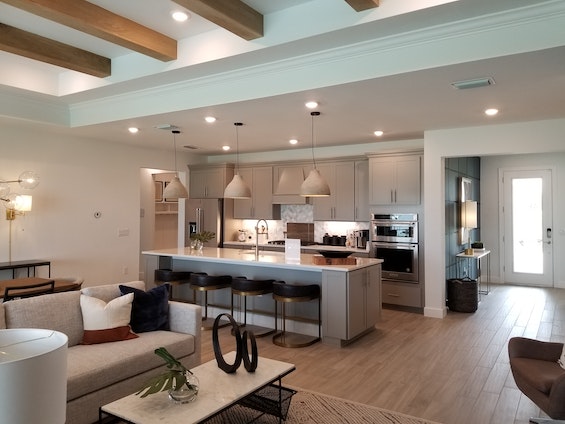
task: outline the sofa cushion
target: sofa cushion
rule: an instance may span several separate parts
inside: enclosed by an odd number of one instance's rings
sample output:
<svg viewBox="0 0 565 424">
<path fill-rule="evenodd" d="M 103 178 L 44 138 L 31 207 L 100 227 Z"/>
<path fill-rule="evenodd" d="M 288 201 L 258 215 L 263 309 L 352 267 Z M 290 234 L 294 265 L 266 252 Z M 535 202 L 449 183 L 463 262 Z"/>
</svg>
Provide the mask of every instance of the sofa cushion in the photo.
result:
<svg viewBox="0 0 565 424">
<path fill-rule="evenodd" d="M 66 292 L 50 294 L 22 299 L 14 300 L 3 304 L 7 328 L 41 328 L 55 330 L 66 334 L 69 340 L 69 347 L 79 344 L 83 335 L 83 323 L 81 309 L 79 300 L 81 295 L 79 291 Z"/>
<path fill-rule="evenodd" d="M 129 294 L 134 295 L 131 313 L 131 320 L 130 324 L 134 332 L 138 333 L 159 330 L 169 330 L 169 324 L 168 318 L 169 310 L 169 284 L 164 284 L 146 292 L 129 286 L 123 285 L 119 286 L 122 295 Z"/>
<path fill-rule="evenodd" d="M 549 361 L 527 358 L 512 358 L 513 367 L 519 369 L 521 377 L 527 384 L 548 395 L 553 385 L 557 378 L 565 374 L 565 370 L 561 369 L 558 363 Z"/>
<path fill-rule="evenodd" d="M 129 294 L 116 298 L 107 303 L 100 299 L 91 296 L 81 295 L 80 299 L 83 321 L 84 332 L 82 344 L 92 344 L 110 342 L 135 338 L 138 337 L 131 332 L 129 326 L 134 294 Z"/>
<path fill-rule="evenodd" d="M 109 284 L 107 285 L 95 286 L 83 288 L 80 293 L 90 296 L 103 300 L 103 301 L 108 302 L 115 298 L 122 296 L 118 284 Z M 134 281 L 123 283 L 125 285 L 136 288 L 141 290 L 145 290 L 145 281 Z"/>
<path fill-rule="evenodd" d="M 195 353 L 195 341 L 193 336 L 185 334 L 166 331 L 156 331 L 139 334 L 138 339 L 91 345 L 80 345 L 74 346 L 68 350 L 68 373 L 67 396 L 68 401 L 72 400 L 89 393 L 103 389 L 110 385 L 164 365 L 164 361 L 155 354 L 154 350 L 162 346 L 182 362 L 182 358 Z"/>
</svg>

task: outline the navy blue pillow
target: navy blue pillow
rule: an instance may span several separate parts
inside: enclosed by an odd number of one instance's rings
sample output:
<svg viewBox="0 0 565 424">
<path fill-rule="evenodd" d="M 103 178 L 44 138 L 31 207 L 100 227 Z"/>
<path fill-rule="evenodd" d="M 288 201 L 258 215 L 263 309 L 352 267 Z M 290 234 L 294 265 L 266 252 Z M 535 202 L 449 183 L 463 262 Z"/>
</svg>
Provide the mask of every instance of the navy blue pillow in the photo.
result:
<svg viewBox="0 0 565 424">
<path fill-rule="evenodd" d="M 146 292 L 135 288 L 123 285 L 118 285 L 122 295 L 133 293 L 134 297 L 132 305 L 131 319 L 130 324 L 133 332 L 138 333 L 160 330 L 169 330 L 168 316 L 169 284 L 163 284 L 152 289 Z"/>
</svg>

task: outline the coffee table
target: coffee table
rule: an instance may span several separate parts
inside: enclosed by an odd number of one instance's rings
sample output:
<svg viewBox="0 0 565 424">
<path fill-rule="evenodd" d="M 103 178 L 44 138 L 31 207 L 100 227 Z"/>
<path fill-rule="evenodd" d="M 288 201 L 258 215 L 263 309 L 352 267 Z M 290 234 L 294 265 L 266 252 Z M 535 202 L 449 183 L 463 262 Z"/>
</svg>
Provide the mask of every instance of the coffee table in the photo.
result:
<svg viewBox="0 0 565 424">
<path fill-rule="evenodd" d="M 224 411 L 246 397 L 273 383 L 278 382 L 279 390 L 282 390 L 281 383 L 282 378 L 295 370 L 295 365 L 266 358 L 259 357 L 258 366 L 255 372 L 249 374 L 242 365 L 234 374 L 227 374 L 218 367 L 215 359 L 190 370 L 198 377 L 200 383 L 199 392 L 195 401 L 185 404 L 175 404 L 169 400 L 167 392 L 161 392 L 142 398 L 134 394 L 125 397 L 101 407 L 99 415 L 101 423 L 104 416 L 111 416 L 133 424 L 179 424 L 199 423 Z M 230 352 L 224 355 L 226 362 L 233 364 L 236 352 Z"/>
</svg>

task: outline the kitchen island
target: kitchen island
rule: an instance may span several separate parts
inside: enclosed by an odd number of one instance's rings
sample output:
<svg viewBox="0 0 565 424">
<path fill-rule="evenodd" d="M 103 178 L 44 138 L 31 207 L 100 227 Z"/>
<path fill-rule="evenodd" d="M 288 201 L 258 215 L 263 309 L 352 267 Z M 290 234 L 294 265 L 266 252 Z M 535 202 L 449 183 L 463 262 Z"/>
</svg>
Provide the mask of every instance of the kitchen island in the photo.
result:
<svg viewBox="0 0 565 424">
<path fill-rule="evenodd" d="M 146 281 L 153 284 L 154 269 L 167 268 L 181 271 L 204 272 L 213 275 L 245 276 L 249 279 L 272 279 L 299 284 L 317 284 L 321 286 L 322 306 L 322 343 L 338 346 L 342 346 L 358 338 L 372 329 L 380 317 L 381 309 L 381 266 L 382 260 L 370 258 L 355 258 L 355 263 L 342 265 L 314 264 L 314 254 L 301 254 L 299 260 L 286 260 L 283 252 L 260 251 L 258 255 L 248 250 L 213 248 L 204 248 L 200 252 L 185 248 L 162 249 L 142 252 L 146 259 Z M 309 334 L 317 333 L 315 326 L 306 324 L 317 316 L 317 305 L 313 303 L 294 303 L 291 315 L 295 317 L 293 331 Z M 257 320 L 269 315 L 274 316 L 274 302 L 271 296 L 256 296 L 248 300 L 248 305 Z M 228 312 L 231 295 L 228 290 L 219 290 L 215 299 L 210 300 L 217 306 L 216 313 Z"/>
</svg>

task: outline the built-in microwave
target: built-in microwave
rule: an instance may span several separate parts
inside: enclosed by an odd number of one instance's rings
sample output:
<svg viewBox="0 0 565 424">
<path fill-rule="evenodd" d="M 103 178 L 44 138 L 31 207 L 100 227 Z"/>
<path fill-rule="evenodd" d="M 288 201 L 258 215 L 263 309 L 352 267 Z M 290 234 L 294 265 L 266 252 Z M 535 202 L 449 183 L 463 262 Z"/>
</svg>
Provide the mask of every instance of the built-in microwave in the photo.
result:
<svg viewBox="0 0 565 424">
<path fill-rule="evenodd" d="M 386 242 L 409 243 L 418 243 L 418 219 L 417 214 L 373 214 L 373 218 L 371 221 L 371 242 Z"/>
</svg>

